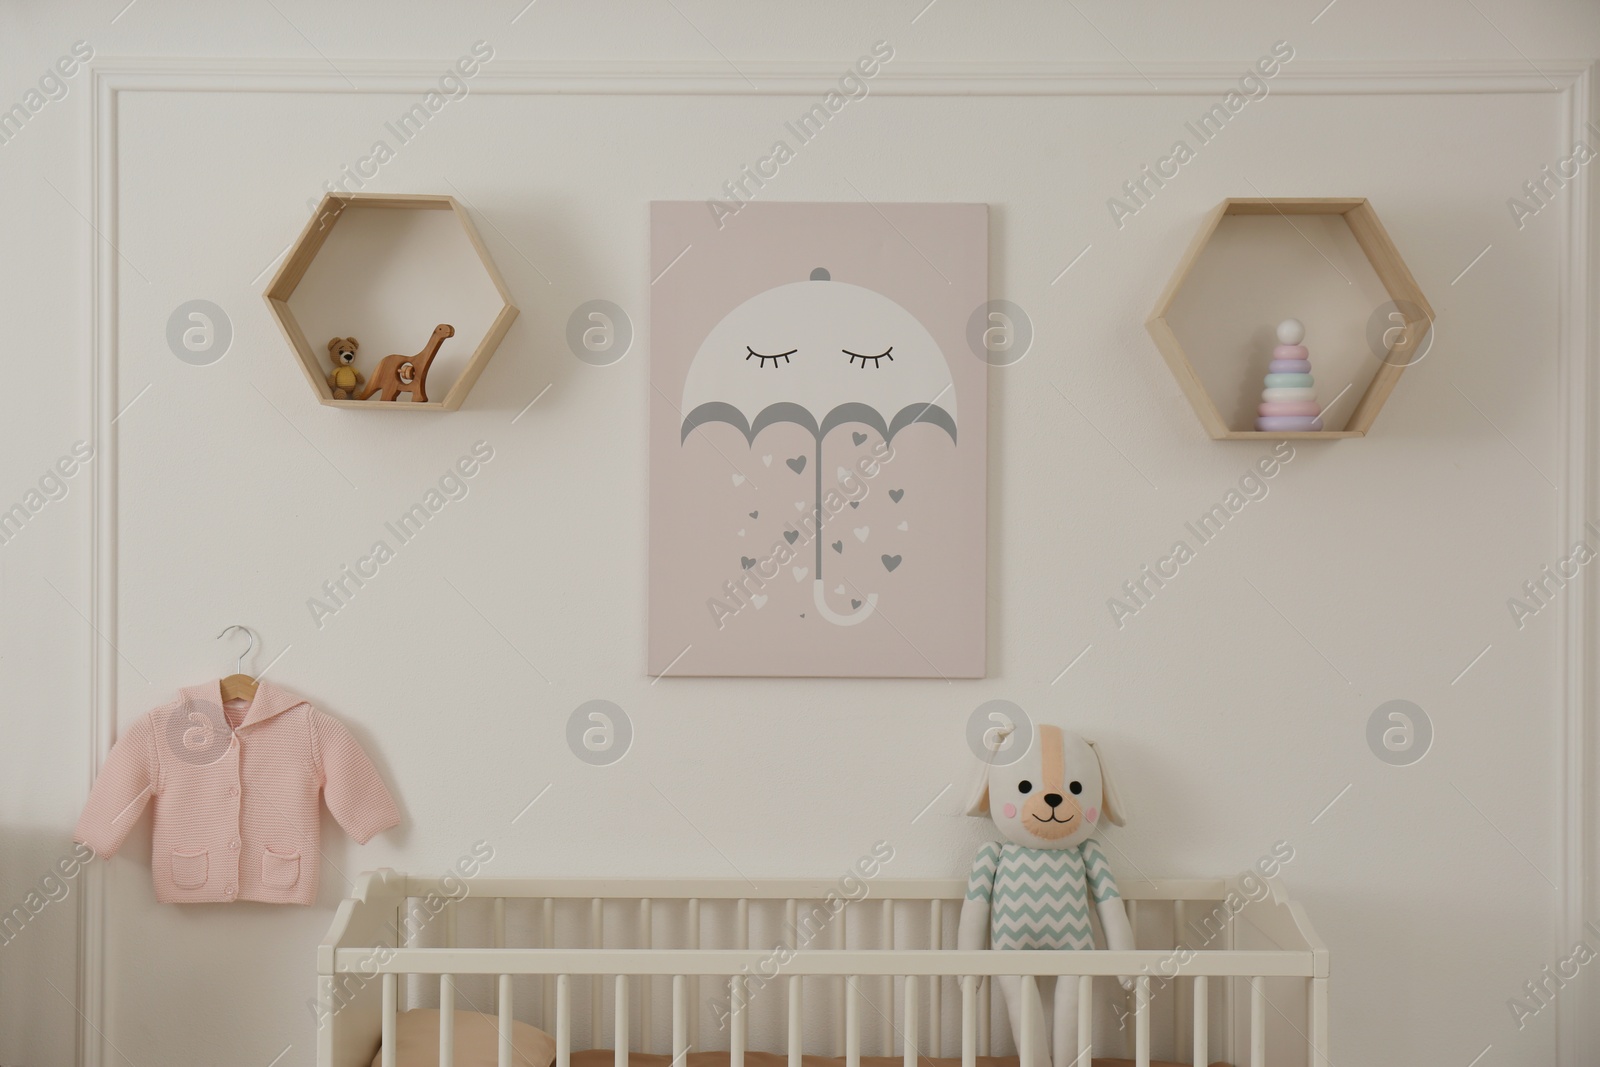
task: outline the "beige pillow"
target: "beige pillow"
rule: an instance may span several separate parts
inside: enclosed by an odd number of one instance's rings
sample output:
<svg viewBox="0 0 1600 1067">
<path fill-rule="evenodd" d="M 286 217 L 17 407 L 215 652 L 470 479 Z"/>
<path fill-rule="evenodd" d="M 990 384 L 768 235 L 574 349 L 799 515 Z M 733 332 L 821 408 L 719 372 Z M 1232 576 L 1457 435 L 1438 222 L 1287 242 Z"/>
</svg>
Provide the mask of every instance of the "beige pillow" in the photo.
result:
<svg viewBox="0 0 1600 1067">
<path fill-rule="evenodd" d="M 440 1013 L 438 1009 L 416 1009 L 397 1013 L 396 1063 L 401 1067 L 439 1067 Z M 498 1019 L 472 1011 L 455 1011 L 455 1067 L 497 1067 L 499 1042 Z M 555 1042 L 549 1035 L 527 1023 L 513 1022 L 512 1027 L 513 1067 L 550 1067 L 555 1057 Z M 382 1067 L 382 1049 L 372 1061 L 372 1067 Z"/>
</svg>

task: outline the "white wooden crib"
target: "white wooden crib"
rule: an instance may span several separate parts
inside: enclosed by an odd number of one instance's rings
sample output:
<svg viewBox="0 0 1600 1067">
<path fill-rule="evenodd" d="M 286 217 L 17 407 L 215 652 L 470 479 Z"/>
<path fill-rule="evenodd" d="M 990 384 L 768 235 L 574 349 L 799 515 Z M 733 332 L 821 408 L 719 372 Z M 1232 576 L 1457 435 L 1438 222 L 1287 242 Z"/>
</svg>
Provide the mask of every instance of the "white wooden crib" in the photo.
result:
<svg viewBox="0 0 1600 1067">
<path fill-rule="evenodd" d="M 1052 979 L 1081 982 L 1079 1033 L 1096 1035 L 1096 1060 L 1109 1049 L 1143 1067 L 1156 1061 L 1328 1067 L 1328 953 L 1300 908 L 1274 879 L 1250 885 L 1260 899 L 1237 911 L 1223 902 L 1242 885 L 1224 880 L 1122 882 L 1140 948 L 1130 952 L 962 952 L 953 947 L 964 881 L 878 878 L 851 882 L 854 897 L 834 916 L 823 903 L 842 883 L 826 881 L 474 879 L 421 878 L 381 869 L 361 875 L 318 950 L 318 1062 L 321 1067 L 368 1067 L 383 1038 L 384 1067 L 393 1067 L 395 1016 L 408 1007 L 438 1006 L 442 1013 L 441 1067 L 451 1067 L 453 1008 L 499 1016 L 500 1067 L 511 1067 L 511 1019 L 521 1019 L 555 1036 L 558 1067 L 570 1067 L 575 1049 L 614 1049 L 614 1067 L 628 1067 L 630 1053 L 671 1053 L 679 1067 L 689 1051 L 725 1049 L 727 1067 L 745 1067 L 746 1050 L 787 1051 L 789 1067 L 822 1053 L 859 1067 L 863 1056 L 902 1056 L 905 1065 L 956 1053 L 963 1067 L 976 1067 L 978 1056 L 1013 1053 L 1004 1007 L 990 993 L 989 976 L 1021 975 L 1027 988 Z M 1023 1056 L 1043 1037 L 1031 1025 L 1022 1036 Z M 1125 994 L 1113 976 L 1136 975 L 1136 991 Z"/>
</svg>

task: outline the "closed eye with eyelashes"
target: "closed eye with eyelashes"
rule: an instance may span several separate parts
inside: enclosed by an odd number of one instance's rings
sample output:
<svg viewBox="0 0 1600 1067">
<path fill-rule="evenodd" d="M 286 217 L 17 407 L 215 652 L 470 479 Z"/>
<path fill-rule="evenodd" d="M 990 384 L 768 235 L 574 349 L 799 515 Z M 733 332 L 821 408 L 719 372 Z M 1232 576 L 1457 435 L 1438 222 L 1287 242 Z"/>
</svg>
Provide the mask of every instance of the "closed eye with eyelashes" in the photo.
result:
<svg viewBox="0 0 1600 1067">
<path fill-rule="evenodd" d="M 859 359 L 862 369 L 867 368 L 869 359 L 872 367 L 876 368 L 880 366 L 882 360 L 887 359 L 892 362 L 894 358 L 892 354 L 893 346 L 890 346 L 884 353 L 873 355 L 855 353 L 848 350 L 842 350 L 849 358 L 849 362 L 853 364 Z"/>
<path fill-rule="evenodd" d="M 762 354 L 755 351 L 748 345 L 747 350 L 746 362 L 751 358 L 757 358 L 759 367 L 768 367 L 771 360 L 770 366 L 777 368 L 780 360 L 784 363 L 790 363 L 790 358 L 798 349 L 794 349 L 776 354 Z"/>
</svg>

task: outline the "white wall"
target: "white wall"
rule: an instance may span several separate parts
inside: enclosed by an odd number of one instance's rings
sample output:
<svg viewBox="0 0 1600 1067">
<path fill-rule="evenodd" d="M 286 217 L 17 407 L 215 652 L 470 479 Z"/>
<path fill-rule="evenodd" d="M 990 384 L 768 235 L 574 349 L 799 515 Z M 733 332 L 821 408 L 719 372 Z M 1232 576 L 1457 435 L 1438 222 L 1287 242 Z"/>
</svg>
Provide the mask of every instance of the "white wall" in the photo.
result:
<svg viewBox="0 0 1600 1067">
<path fill-rule="evenodd" d="M 991 378 L 991 677 L 984 683 L 646 680 L 643 676 L 646 345 L 612 368 L 586 367 L 565 350 L 565 316 L 584 299 L 611 298 L 647 323 L 646 202 L 704 198 L 763 152 L 798 97 L 487 96 L 454 104 L 380 175 L 375 189 L 463 193 L 524 311 L 463 412 L 435 418 L 366 417 L 316 406 L 259 297 L 264 269 L 300 224 L 320 182 L 360 155 L 405 95 L 129 94 L 120 132 L 121 384 L 121 441 L 119 721 L 232 664 L 211 637 L 233 621 L 261 631 L 277 678 L 352 724 L 397 789 L 406 824 L 363 849 L 329 827 L 322 899 L 313 909 L 156 907 L 143 828 L 107 869 L 107 1043 L 131 1063 L 312 1063 L 312 952 L 351 873 L 377 865 L 440 871 L 480 837 L 496 846 L 495 873 L 835 875 L 879 837 L 895 844 L 897 876 L 960 872 L 983 831 L 946 801 L 911 821 L 946 784 L 966 780 L 962 723 L 981 700 L 1005 696 L 1101 738 L 1133 808 L 1117 846 L 1152 876 L 1229 875 L 1286 839 L 1297 851 L 1284 876 L 1334 950 L 1334 1041 L 1338 1063 L 1472 1062 L 1552 1063 L 1552 1011 L 1516 1029 L 1505 1002 L 1556 957 L 1560 718 L 1556 608 L 1513 627 L 1505 600 L 1565 551 L 1558 538 L 1558 275 L 1566 217 L 1555 206 L 1516 229 L 1504 201 L 1570 147 L 1555 93 L 1270 97 L 1251 108 L 1119 232 L 1104 200 L 1169 143 L 1206 97 L 868 98 L 782 173 L 775 198 L 988 201 L 994 293 L 1028 309 L 1040 334 L 1033 354 Z M 906 63 L 1248 63 L 1285 38 L 1303 62 L 1374 59 L 1433 61 L 1596 55 L 1600 18 L 1587 4 L 1409 3 L 1265 4 L 1145 13 L 1117 5 L 852 5 L 757 10 L 678 2 L 598 11 L 548 1 L 475 7 L 278 4 L 231 11 L 115 1 L 93 11 L 8 7 L 0 37 L 0 105 L 8 106 L 78 39 L 105 55 L 420 58 L 445 66 L 481 38 L 505 65 L 524 60 L 850 61 L 884 38 Z M 1437 350 L 1405 376 L 1369 439 L 1303 446 L 1260 500 L 1121 631 L 1104 604 L 1268 449 L 1207 441 L 1141 323 L 1206 208 L 1255 187 L 1270 195 L 1368 195 L 1440 316 Z M 0 425 L 0 505 L 17 501 L 76 440 L 90 438 L 88 75 L 0 149 L 0 268 L 11 330 L 9 417 Z M 0 901 L 9 908 L 66 848 L 90 776 L 89 470 L 0 552 L 7 737 L 0 787 Z M 73 1059 L 76 899 L 53 904 L 0 952 L 0 1063 L 43 1066 Z M 464 499 L 320 631 L 303 601 L 479 438 L 497 453 Z M 561 740 L 569 711 L 596 696 L 618 701 L 635 721 L 634 751 L 609 769 L 581 765 Z M 179 364 L 162 337 L 170 309 L 197 296 L 224 306 L 237 333 L 229 356 L 208 369 Z M 1420 703 L 1438 731 L 1431 754 L 1413 767 L 1386 767 L 1366 749 L 1366 717 L 1394 696 Z"/>
</svg>

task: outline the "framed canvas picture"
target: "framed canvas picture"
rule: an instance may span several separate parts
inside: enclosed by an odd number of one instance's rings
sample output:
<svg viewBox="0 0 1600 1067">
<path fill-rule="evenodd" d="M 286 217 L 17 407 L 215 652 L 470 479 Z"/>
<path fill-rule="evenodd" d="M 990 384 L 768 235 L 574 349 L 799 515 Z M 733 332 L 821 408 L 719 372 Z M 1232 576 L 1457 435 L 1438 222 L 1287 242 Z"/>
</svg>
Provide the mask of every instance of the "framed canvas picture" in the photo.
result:
<svg viewBox="0 0 1600 1067">
<path fill-rule="evenodd" d="M 647 671 L 653 675 L 975 678 L 985 671 L 986 501 L 986 362 L 969 346 L 968 324 L 987 302 L 987 207 L 981 204 L 749 203 L 720 218 L 699 201 L 651 205 L 650 575 Z"/>
</svg>

